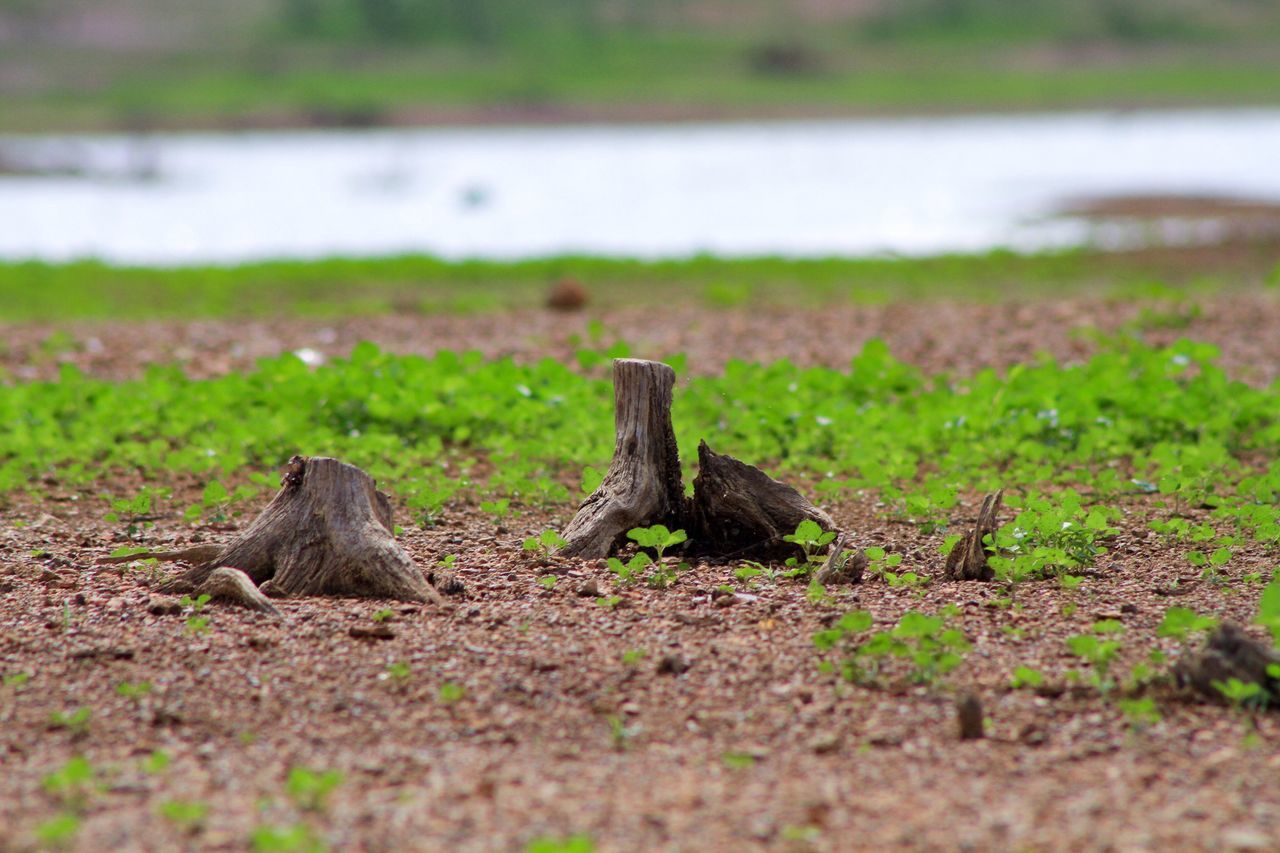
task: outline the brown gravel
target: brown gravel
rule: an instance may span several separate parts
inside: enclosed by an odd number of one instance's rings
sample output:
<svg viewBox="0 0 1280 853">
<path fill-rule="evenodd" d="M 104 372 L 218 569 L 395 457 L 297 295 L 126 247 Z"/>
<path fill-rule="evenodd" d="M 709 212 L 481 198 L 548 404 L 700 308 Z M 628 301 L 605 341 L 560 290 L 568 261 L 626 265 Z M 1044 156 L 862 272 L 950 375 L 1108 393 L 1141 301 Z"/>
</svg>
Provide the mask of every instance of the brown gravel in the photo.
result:
<svg viewBox="0 0 1280 853">
<path fill-rule="evenodd" d="M 921 596 L 872 580 L 811 604 L 798 581 L 738 583 L 731 565 L 697 565 L 671 589 L 621 588 L 599 563 L 555 560 L 540 566 L 519 548 L 524 535 L 566 523 L 573 507 L 522 511 L 502 528 L 479 512 L 459 506 L 438 527 L 405 532 L 404 545 L 424 567 L 454 553 L 469 592 L 445 607 L 348 600 L 284 601 L 279 622 L 215 603 L 205 608 L 210 630 L 198 635 L 157 595 L 147 570 L 95 565 L 123 540 L 100 498 L 49 485 L 49 501 L 0 503 L 0 674 L 30 673 L 27 684 L 0 686 L 0 850 L 30 848 L 34 827 L 58 813 L 59 801 L 40 781 L 74 755 L 85 755 L 101 775 L 86 799 L 80 850 L 244 849 L 255 826 L 305 823 L 337 849 L 512 850 L 536 838 L 589 834 L 602 850 L 860 849 L 898 847 L 941 849 L 1273 849 L 1280 845 L 1280 721 L 1272 714 L 1254 719 L 1159 688 L 1163 721 L 1135 729 L 1115 704 L 1076 690 L 1047 696 L 1007 686 L 1016 666 L 1037 667 L 1055 685 L 1076 665 L 1063 640 L 1105 616 L 1126 625 L 1122 672 L 1157 646 L 1176 656 L 1177 645 L 1154 636 L 1165 607 L 1175 604 L 1248 623 L 1261 588 L 1243 575 L 1270 575 L 1276 557 L 1254 546 L 1238 547 L 1222 584 L 1195 582 L 1182 545 L 1166 546 L 1145 525 L 1164 511 L 1138 496 L 1126 503 L 1121 535 L 1078 592 L 1040 581 L 1019 590 L 1020 610 L 997 608 L 991 585 L 940 581 L 939 537 L 887 520 L 870 500 L 847 499 L 826 507 L 860 546 L 878 544 L 904 554 L 903 568 L 934 577 Z M 602 319 L 644 355 L 688 351 L 692 370 L 713 370 L 728 356 L 842 364 L 871 336 L 883 336 L 899 356 L 930 369 L 968 370 L 1026 359 L 1039 349 L 1075 359 L 1090 345 L 1072 329 L 1085 323 L 1112 330 L 1138 316 L 1138 309 L 1082 299 L 1032 305 L 839 308 L 824 312 L 690 312 L 667 322 L 616 311 Z M 261 356 L 306 346 L 339 355 L 365 337 L 404 353 L 464 346 L 525 358 L 568 355 L 587 318 L 533 313 L 468 317 L 392 317 L 321 323 L 83 325 L 71 330 L 84 349 L 70 356 L 96 375 L 135 376 L 143 362 L 182 359 L 200 376 L 241 368 Z M 819 672 L 811 636 L 850 608 L 864 608 L 886 626 L 911 608 L 934 612 L 949 602 L 973 647 L 964 664 L 938 686 L 856 687 Z M 1155 337 L 1189 336 L 1218 343 L 1233 370 L 1258 382 L 1273 379 L 1280 363 L 1279 306 L 1269 294 L 1238 294 L 1206 300 L 1185 328 L 1148 330 Z M 203 484 L 183 477 L 147 537 L 148 545 L 183 546 L 228 536 L 227 528 L 193 527 L 179 517 Z M 292 766 L 340 770 L 345 778 L 323 812 L 302 812 L 285 795 L 285 777 Z M 21 376 L 48 376 L 53 360 L 29 361 L 49 328 L 7 328 L 4 369 Z M 960 741 L 954 711 L 958 690 L 974 692 L 990 720 L 986 739 Z M 210 811 L 201 828 L 186 834 L 157 813 L 169 800 L 205 801 Z M 92 708 L 86 733 L 51 726 L 50 713 Z M 148 775 L 141 763 L 155 749 L 172 757 L 169 769 Z M 389 639 L 366 635 L 383 608 L 393 610 Z M 599 594 L 623 599 L 612 609 L 578 593 L 593 581 Z M 116 693 L 126 680 L 154 686 L 138 700 Z M 441 701 L 445 681 L 465 688 L 460 701 Z M 970 495 L 954 522 L 971 521 L 977 502 Z M 409 664 L 407 678 L 387 677 L 392 662 Z M 1180 577 L 1190 593 L 1161 596 Z M 712 600 L 723 583 L 743 594 Z M 538 584 L 547 572 L 559 577 L 552 591 Z"/>
<path fill-rule="evenodd" d="M 797 581 L 762 582 L 750 589 L 733 579 L 731 566 L 697 565 L 670 590 L 618 589 L 601 565 L 567 561 L 538 566 L 519 550 L 521 536 L 568 518 L 526 512 L 501 532 L 478 513 L 458 512 L 439 527 L 404 534 L 409 551 L 425 566 L 453 552 L 469 593 L 446 608 L 348 600 L 285 601 L 281 623 L 231 607 L 208 605 L 209 633 L 193 636 L 180 615 L 157 608 L 146 570 L 94 566 L 120 539 L 97 498 L 13 508 L 0 515 L 0 668 L 33 676 L 23 688 L 0 687 L 0 848 L 23 847 L 33 826 L 55 814 L 57 802 L 39 781 L 73 755 L 83 754 L 101 771 L 103 787 L 88 798 L 81 849 L 239 848 L 258 824 L 306 821 L 339 849 L 517 849 L 534 837 L 589 833 L 603 849 L 882 848 L 1272 847 L 1280 833 L 1276 719 L 1256 721 L 1162 690 L 1163 721 L 1136 731 L 1114 705 L 1069 691 L 1055 698 L 1007 687 L 1016 666 L 1038 667 L 1055 684 L 1074 663 L 1062 642 L 1098 618 L 1119 616 L 1126 626 L 1125 665 L 1140 661 L 1151 647 L 1177 648 L 1153 635 L 1165 607 L 1174 603 L 1248 622 L 1260 588 L 1239 579 L 1249 571 L 1269 572 L 1275 558 L 1251 548 L 1237 551 L 1224 586 L 1200 582 L 1174 600 L 1155 591 L 1192 574 L 1179 547 L 1165 548 L 1142 524 L 1155 510 L 1140 501 L 1126 507 L 1130 522 L 1082 591 L 1067 593 L 1048 581 L 1023 587 L 1020 612 L 990 606 L 998 594 L 989 584 L 932 582 L 921 597 L 874 581 L 835 593 L 832 604 L 811 604 Z M 848 608 L 868 608 L 885 626 L 909 609 L 933 610 L 954 602 L 974 650 L 944 686 L 857 688 L 817 672 L 811 636 Z M 850 500 L 831 509 L 861 544 L 878 543 L 905 554 L 904 568 L 938 576 L 937 537 L 880 520 L 874 507 Z M 342 771 L 345 780 L 324 814 L 302 814 L 288 804 L 283 779 L 295 765 Z M 976 692 L 991 720 L 987 739 L 959 741 L 952 687 Z M 207 802 L 211 811 L 202 831 L 185 837 L 156 813 L 170 799 Z M 165 546 L 227 534 L 190 528 L 174 512 L 161 518 L 149 538 Z M 49 714 L 92 708 L 87 735 L 50 727 Z M 384 607 L 394 610 L 390 639 L 353 638 Z M 624 602 L 611 610 L 576 592 L 588 580 Z M 141 759 L 159 748 L 174 759 L 169 771 L 142 773 Z M 116 694 L 117 683 L 149 681 L 154 689 L 137 702 Z M 723 583 L 743 589 L 731 607 L 717 607 L 710 593 Z M 437 698 L 446 680 L 466 688 L 455 704 Z M 403 682 L 385 675 L 396 660 L 412 668 Z M 753 755 L 754 767 L 731 766 L 725 755 Z M 560 578 L 551 592 L 536 581 L 549 571 Z M 624 651 L 643 650 L 639 663 L 623 663 Z M 173 505 L 198 497 L 189 485 Z M 1262 747 L 1245 741 L 1255 724 Z"/>
</svg>

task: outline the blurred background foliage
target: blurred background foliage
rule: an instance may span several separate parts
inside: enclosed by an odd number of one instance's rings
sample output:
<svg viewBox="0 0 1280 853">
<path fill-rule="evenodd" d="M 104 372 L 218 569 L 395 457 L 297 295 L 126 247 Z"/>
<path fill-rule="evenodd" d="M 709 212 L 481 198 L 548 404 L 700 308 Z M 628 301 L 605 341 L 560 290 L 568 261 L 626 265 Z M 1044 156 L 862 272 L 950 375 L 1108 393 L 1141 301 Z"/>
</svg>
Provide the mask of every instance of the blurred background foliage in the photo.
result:
<svg viewBox="0 0 1280 853">
<path fill-rule="evenodd" d="M 931 110 L 1274 103 L 1280 91 L 1280 3 L 1266 0 L 217 0 L 0 0 L 0 130 L 213 126 L 425 124 L 436 121 L 589 118 L 700 118 L 846 114 Z"/>
</svg>

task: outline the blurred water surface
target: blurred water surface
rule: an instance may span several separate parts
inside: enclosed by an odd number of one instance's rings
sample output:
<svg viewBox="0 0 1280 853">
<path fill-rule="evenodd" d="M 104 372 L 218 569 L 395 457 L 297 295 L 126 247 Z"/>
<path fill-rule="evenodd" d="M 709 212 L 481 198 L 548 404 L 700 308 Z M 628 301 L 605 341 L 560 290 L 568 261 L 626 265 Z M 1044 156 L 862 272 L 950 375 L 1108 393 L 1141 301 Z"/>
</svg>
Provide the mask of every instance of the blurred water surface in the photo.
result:
<svg viewBox="0 0 1280 853">
<path fill-rule="evenodd" d="M 1050 215 L 1072 199 L 1131 194 L 1217 195 L 1280 202 L 1280 109 L 1144 113 L 1090 113 L 743 124 L 398 130 L 0 139 L 0 159 L 12 173 L 0 175 L 0 256 L 58 259 L 93 257 L 139 264 L 223 263 L 250 259 L 423 252 L 448 257 L 514 258 L 567 253 L 667 258 L 705 252 L 729 256 L 773 254 L 799 256 L 936 253 L 1005 247 L 1026 250 L 1117 238 L 1081 220 Z"/>
</svg>

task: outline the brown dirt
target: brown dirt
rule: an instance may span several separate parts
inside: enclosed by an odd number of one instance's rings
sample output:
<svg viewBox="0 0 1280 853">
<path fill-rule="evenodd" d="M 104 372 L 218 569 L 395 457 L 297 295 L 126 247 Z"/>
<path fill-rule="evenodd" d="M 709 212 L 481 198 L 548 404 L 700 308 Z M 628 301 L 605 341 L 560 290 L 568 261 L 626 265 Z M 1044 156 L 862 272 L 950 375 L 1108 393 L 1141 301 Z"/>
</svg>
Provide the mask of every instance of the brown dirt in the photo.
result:
<svg viewBox="0 0 1280 853">
<path fill-rule="evenodd" d="M 628 341 L 635 357 L 659 358 L 686 353 L 690 372 L 718 372 L 727 358 L 763 361 L 786 358 L 802 364 L 842 367 L 872 338 L 884 339 L 896 357 L 930 371 L 966 372 L 1027 361 L 1044 352 L 1064 361 L 1084 358 L 1095 348 L 1088 330 L 1137 332 L 1153 343 L 1168 343 L 1185 336 L 1220 346 L 1223 364 L 1250 381 L 1268 382 L 1280 374 L 1280 299 L 1274 291 L 1254 290 L 1141 302 L 1079 297 L 973 304 L 936 301 L 869 306 L 836 305 L 821 309 L 753 306 L 729 310 L 691 307 L 660 313 L 650 309 L 607 309 L 570 313 L 530 309 L 473 315 L 405 314 L 330 320 L 295 319 L 275 320 L 112 322 L 0 325 L 0 380 L 6 371 L 20 381 L 55 378 L 59 363 L 71 362 L 92 375 L 116 379 L 138 376 L 148 364 L 180 363 L 191 376 L 206 377 L 252 368 L 257 359 L 305 349 L 326 358 L 346 356 L 357 342 L 369 340 L 391 352 L 429 355 L 440 350 L 478 350 L 488 357 L 572 359 L 577 349 Z M 599 342 L 589 343 L 589 322 L 599 320 L 607 331 Z M 74 341 L 51 351 L 47 343 L 55 332 Z"/>
<path fill-rule="evenodd" d="M 216 604 L 207 606 L 208 633 L 190 633 L 186 613 L 152 615 L 148 571 L 95 564 L 124 540 L 120 525 L 106 522 L 104 500 L 51 484 L 43 504 L 19 498 L 0 511 L 0 673 L 30 673 L 28 683 L 0 688 L 0 849 L 23 849 L 60 804 L 40 780 L 76 754 L 89 758 L 101 782 L 87 796 L 79 849 L 243 849 L 255 826 L 306 823 L 337 849 L 521 849 L 531 838 L 588 833 L 602 850 L 957 848 L 1274 848 L 1280 840 L 1279 719 L 1246 717 L 1160 688 L 1163 721 L 1135 729 L 1115 704 L 1077 690 L 1042 696 L 1007 686 L 1016 666 L 1039 668 L 1056 685 L 1076 666 L 1063 641 L 1104 616 L 1127 626 L 1121 672 L 1158 646 L 1176 656 L 1177 645 L 1154 636 L 1164 609 L 1174 603 L 1248 623 L 1260 589 L 1243 575 L 1270 572 L 1277 561 L 1255 545 L 1239 548 L 1226 570 L 1228 584 L 1195 583 L 1182 546 L 1166 546 L 1144 526 L 1163 511 L 1141 496 L 1126 502 L 1122 533 L 1079 592 L 1041 581 L 1021 588 L 1021 611 L 995 607 L 991 584 L 942 582 L 939 537 L 887 519 L 870 499 L 823 504 L 859 547 L 877 543 L 904 554 L 904 568 L 934 577 L 921 596 L 876 582 L 833 592 L 835 603 L 810 604 L 802 582 L 734 581 L 732 565 L 696 565 L 671 589 L 619 588 L 599 563 L 559 560 L 541 566 L 519 549 L 524 535 L 566 523 L 575 508 L 526 509 L 502 528 L 476 510 L 458 506 L 434 529 L 407 531 L 401 541 L 422 566 L 454 553 L 468 594 L 444 607 L 347 600 L 284 601 L 282 622 Z M 1046 306 L 894 306 L 813 312 L 690 314 L 660 324 L 621 312 L 605 319 L 650 352 L 689 351 L 691 368 L 708 371 L 730 356 L 841 364 L 871 335 L 886 336 L 899 356 L 933 369 L 967 370 L 1025 359 L 1039 349 L 1079 358 L 1089 345 L 1070 331 L 1082 322 L 1113 328 L 1138 314 L 1103 302 L 1062 300 Z M 78 325 L 100 345 L 72 355 L 96 374 L 133 376 L 145 360 L 180 357 L 203 376 L 242 367 L 262 355 L 308 345 L 336 355 L 363 337 L 404 352 L 480 344 L 493 354 L 565 356 L 571 349 L 563 315 L 528 314 L 462 318 L 379 318 L 343 323 Z M 811 636 L 850 608 L 868 609 L 886 626 L 910 608 L 934 612 L 951 602 L 974 649 L 943 685 L 860 688 L 819 673 Z M 1185 328 L 1150 333 L 1215 340 L 1234 370 L 1260 381 L 1277 375 L 1276 302 L 1267 295 L 1238 294 L 1208 300 Z M 227 527 L 190 526 L 179 515 L 203 485 L 186 476 L 146 537 L 148 545 L 188 545 L 229 536 Z M 323 812 L 307 813 L 290 804 L 284 781 L 291 766 L 340 770 L 345 777 Z M 990 721 L 987 739 L 960 742 L 952 702 L 957 689 L 975 691 Z M 45 376 L 50 366 L 26 361 L 47 328 L 8 328 L 6 371 Z M 186 835 L 156 811 L 169 799 L 207 802 L 203 827 Z M 355 639 L 349 633 L 389 606 L 395 613 L 390 640 Z M 92 708 L 86 733 L 51 726 L 50 713 Z M 577 592 L 587 580 L 624 602 L 612 610 Z M 168 770 L 148 775 L 141 761 L 156 749 L 172 757 Z M 154 686 L 137 701 L 116 693 L 125 681 Z M 444 681 L 466 689 L 458 702 L 439 700 Z M 712 593 L 724 583 L 741 591 L 723 607 Z M 1172 599 L 1158 593 L 1180 577 L 1189 593 Z M 955 523 L 972 523 L 977 496 L 969 496 Z M 393 661 L 411 667 L 404 680 L 385 677 Z M 548 571 L 560 579 L 549 592 L 537 580 Z"/>
</svg>

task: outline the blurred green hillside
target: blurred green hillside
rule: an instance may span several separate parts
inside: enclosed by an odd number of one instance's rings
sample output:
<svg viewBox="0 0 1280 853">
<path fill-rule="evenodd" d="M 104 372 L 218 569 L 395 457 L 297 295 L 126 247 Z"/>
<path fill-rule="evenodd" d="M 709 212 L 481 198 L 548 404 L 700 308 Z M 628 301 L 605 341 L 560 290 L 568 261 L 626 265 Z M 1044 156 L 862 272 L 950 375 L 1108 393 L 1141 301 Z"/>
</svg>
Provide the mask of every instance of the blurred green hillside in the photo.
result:
<svg viewBox="0 0 1280 853">
<path fill-rule="evenodd" d="M 642 0 L 32 0 L 0 0 L 0 130 L 399 124 L 466 121 L 531 121 L 841 115 L 915 111 L 1277 103 L 1280 99 L 1280 3 L 1264 0 Z"/>
</svg>

